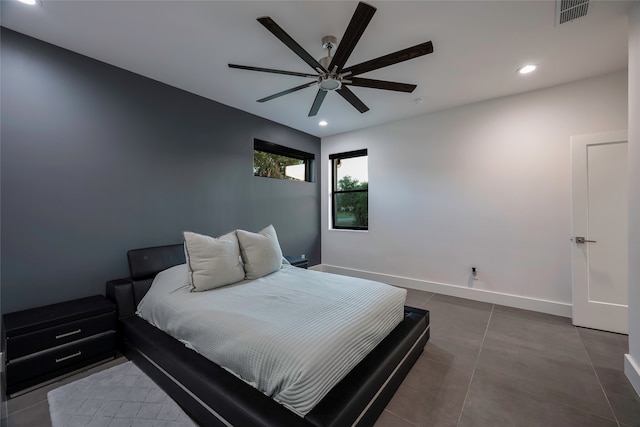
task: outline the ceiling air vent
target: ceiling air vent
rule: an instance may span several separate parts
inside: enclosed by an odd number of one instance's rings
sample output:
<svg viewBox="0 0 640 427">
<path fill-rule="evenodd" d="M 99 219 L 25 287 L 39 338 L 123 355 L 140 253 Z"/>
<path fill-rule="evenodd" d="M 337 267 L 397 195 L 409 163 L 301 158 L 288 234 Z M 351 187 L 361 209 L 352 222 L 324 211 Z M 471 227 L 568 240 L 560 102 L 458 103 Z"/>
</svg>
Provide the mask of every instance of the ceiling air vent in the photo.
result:
<svg viewBox="0 0 640 427">
<path fill-rule="evenodd" d="M 589 0 L 556 0 L 556 26 L 562 24 L 566 23 L 586 15 L 588 11 Z"/>
</svg>

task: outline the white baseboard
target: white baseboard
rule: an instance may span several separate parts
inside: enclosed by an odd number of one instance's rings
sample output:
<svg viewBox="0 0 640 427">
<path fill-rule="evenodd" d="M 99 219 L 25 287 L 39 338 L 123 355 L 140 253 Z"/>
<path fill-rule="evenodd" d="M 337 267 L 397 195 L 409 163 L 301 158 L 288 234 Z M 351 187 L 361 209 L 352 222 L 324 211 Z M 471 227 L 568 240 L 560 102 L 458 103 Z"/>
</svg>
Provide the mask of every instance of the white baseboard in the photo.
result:
<svg viewBox="0 0 640 427">
<path fill-rule="evenodd" d="M 572 305 L 570 304 L 515 295 L 460 286 L 384 274 L 330 265 L 323 264 L 312 267 L 314 270 L 362 278 L 418 290 L 426 291 L 501 305 L 572 318 Z"/>
<path fill-rule="evenodd" d="M 625 354 L 624 371 L 627 377 L 637 393 L 640 397 L 640 365 L 632 358 L 630 354 Z"/>
</svg>

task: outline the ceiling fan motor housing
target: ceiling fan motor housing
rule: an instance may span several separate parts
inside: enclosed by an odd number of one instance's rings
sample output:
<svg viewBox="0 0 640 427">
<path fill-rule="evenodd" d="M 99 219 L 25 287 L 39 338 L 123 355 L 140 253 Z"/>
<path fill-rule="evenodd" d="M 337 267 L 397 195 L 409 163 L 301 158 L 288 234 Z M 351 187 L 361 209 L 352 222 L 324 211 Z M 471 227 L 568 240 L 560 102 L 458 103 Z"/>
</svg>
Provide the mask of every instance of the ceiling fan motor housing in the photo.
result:
<svg viewBox="0 0 640 427">
<path fill-rule="evenodd" d="M 319 78 L 319 86 L 321 90 L 327 91 L 331 91 L 340 89 L 342 85 L 341 76 L 338 75 L 330 71 L 327 73 L 323 73 Z M 320 59 L 319 62 L 324 68 L 328 70 L 331 62 L 334 56 L 327 56 Z M 325 37 L 323 41 L 327 38 Z"/>
</svg>

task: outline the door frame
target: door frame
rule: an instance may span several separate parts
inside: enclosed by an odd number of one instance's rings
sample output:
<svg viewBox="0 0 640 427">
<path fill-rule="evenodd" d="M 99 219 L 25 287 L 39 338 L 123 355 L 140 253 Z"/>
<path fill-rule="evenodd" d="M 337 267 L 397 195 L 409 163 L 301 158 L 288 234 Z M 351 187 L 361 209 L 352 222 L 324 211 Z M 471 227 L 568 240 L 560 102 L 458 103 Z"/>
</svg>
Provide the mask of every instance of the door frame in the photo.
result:
<svg viewBox="0 0 640 427">
<path fill-rule="evenodd" d="M 574 325 L 628 334 L 628 305 L 608 303 L 593 303 L 592 309 L 598 312 L 596 323 L 582 310 L 576 307 L 576 301 L 588 301 L 588 243 L 579 244 L 574 241 L 574 236 L 585 236 L 588 240 L 588 217 L 576 215 L 577 210 L 584 211 L 588 208 L 588 200 L 587 191 L 581 191 L 577 190 L 578 185 L 584 185 L 584 177 L 576 166 L 582 164 L 587 165 L 587 151 L 580 149 L 583 145 L 607 144 L 619 142 L 628 142 L 628 134 L 626 130 L 571 136 L 570 140 L 571 154 L 571 197 L 572 201 L 571 218 L 571 227 L 572 293 L 572 320 Z M 624 323 L 625 327 L 621 329 L 619 323 Z M 620 321 L 621 316 L 626 320 Z M 613 316 L 609 315 L 613 311 Z"/>
</svg>

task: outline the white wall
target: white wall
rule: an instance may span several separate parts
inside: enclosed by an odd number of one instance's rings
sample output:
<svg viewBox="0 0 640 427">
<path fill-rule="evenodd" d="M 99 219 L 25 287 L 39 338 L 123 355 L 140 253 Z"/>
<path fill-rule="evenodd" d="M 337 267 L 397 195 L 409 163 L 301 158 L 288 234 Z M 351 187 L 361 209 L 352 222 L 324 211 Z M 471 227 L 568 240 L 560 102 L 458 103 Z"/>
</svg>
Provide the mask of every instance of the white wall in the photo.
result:
<svg viewBox="0 0 640 427">
<path fill-rule="evenodd" d="M 629 145 L 630 172 L 629 253 L 629 300 L 630 304 L 629 317 L 629 343 L 630 349 L 625 361 L 625 372 L 636 390 L 640 395 L 640 262 L 640 202 L 640 64 L 640 2 L 636 0 L 629 18 Z"/>
<path fill-rule="evenodd" d="M 322 184 L 322 262 L 324 270 L 372 278 L 395 284 L 571 316 L 571 228 L 570 135 L 627 129 L 627 73 L 619 72 L 599 77 L 546 89 L 474 104 L 322 139 L 322 160 L 332 153 L 367 148 L 369 156 L 369 232 L 329 230 L 328 197 L 330 186 L 327 179 Z M 471 281 L 470 266 L 477 266 L 479 280 Z"/>
</svg>

